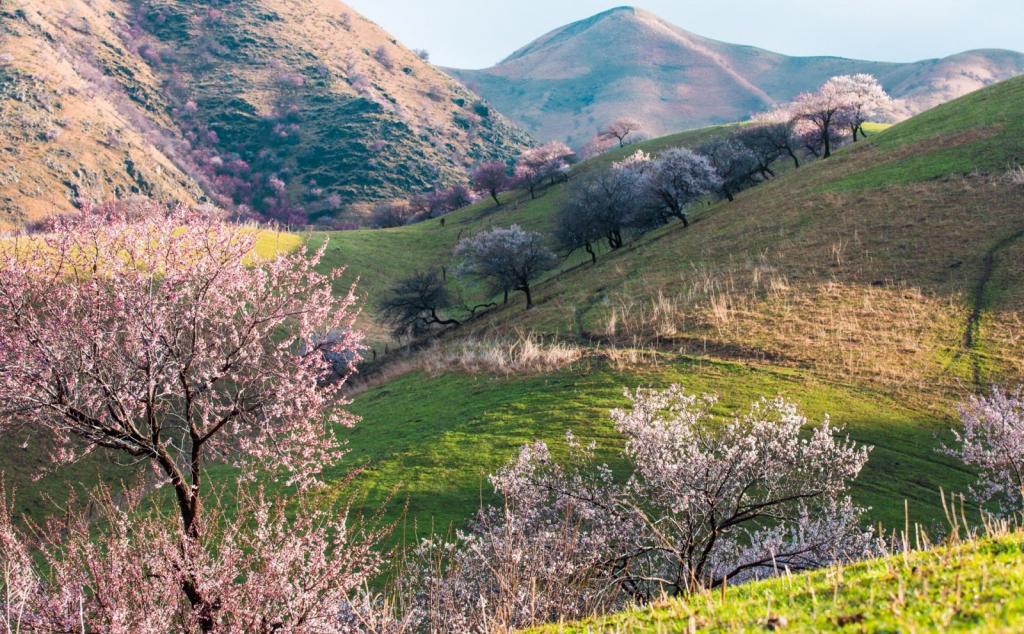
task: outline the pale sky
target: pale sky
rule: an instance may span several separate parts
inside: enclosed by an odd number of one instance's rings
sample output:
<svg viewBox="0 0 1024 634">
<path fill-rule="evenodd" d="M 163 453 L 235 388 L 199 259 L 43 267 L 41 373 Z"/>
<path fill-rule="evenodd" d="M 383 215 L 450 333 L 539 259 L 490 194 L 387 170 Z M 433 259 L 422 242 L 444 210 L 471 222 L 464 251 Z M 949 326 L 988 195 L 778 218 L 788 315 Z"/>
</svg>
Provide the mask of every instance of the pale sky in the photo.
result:
<svg viewBox="0 0 1024 634">
<path fill-rule="evenodd" d="M 756 46 L 790 55 L 832 55 L 878 61 L 910 61 L 943 56 L 975 48 L 1005 48 L 1024 52 L 1024 0 L 646 0 L 634 4 L 694 33 L 723 41 Z M 594 0 L 514 0 L 499 3 L 492 0 L 344 0 L 348 4 L 395 35 L 406 47 L 427 49 L 436 65 L 466 68 L 489 67 L 528 42 L 557 27 L 623 4 L 619 2 Z"/>
</svg>

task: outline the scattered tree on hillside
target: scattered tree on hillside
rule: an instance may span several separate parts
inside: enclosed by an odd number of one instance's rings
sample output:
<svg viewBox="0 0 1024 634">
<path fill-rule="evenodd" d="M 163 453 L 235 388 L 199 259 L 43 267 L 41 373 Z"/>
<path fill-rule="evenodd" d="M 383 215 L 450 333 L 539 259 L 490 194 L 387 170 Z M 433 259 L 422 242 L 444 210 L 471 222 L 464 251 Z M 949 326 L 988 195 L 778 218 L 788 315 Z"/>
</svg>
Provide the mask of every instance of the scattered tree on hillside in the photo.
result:
<svg viewBox="0 0 1024 634">
<path fill-rule="evenodd" d="M 435 326 L 460 325 L 458 320 L 443 316 L 442 312 L 451 308 L 452 300 L 440 275 L 435 270 L 423 273 L 416 273 L 396 283 L 385 295 L 379 306 L 379 314 L 386 323 L 390 324 L 396 337 L 411 336 L 420 336 Z"/>
<path fill-rule="evenodd" d="M 482 164 L 473 170 L 471 177 L 471 183 L 475 191 L 485 194 L 489 194 L 495 202 L 495 204 L 500 206 L 499 194 L 509 188 L 511 181 L 506 163 L 499 161 L 495 161 Z"/>
<path fill-rule="evenodd" d="M 546 144 L 525 150 L 517 159 L 514 173 L 515 181 L 518 185 L 525 188 L 530 192 L 531 198 L 535 198 L 537 188 L 545 183 L 554 184 L 558 179 L 565 178 L 576 154 L 566 145 L 560 142 L 551 142 Z"/>
<path fill-rule="evenodd" d="M 1012 391 L 1005 391 L 994 387 L 988 395 L 972 397 L 959 408 L 964 429 L 952 430 L 959 444 L 954 448 L 946 448 L 946 453 L 955 456 L 979 472 L 979 482 L 972 490 L 979 502 L 995 501 L 1005 513 L 1024 511 L 1024 386 Z"/>
<path fill-rule="evenodd" d="M 479 624 L 511 630 L 653 600 L 665 594 L 680 595 L 789 571 L 795 572 L 862 558 L 878 552 L 873 532 L 860 526 L 861 510 L 850 501 L 849 489 L 867 460 L 868 450 L 842 437 L 827 421 L 811 430 L 796 407 L 779 399 L 758 401 L 745 413 L 725 422 L 710 414 L 713 399 L 691 396 L 675 386 L 663 392 L 637 390 L 631 410 L 613 412 L 613 421 L 626 440 L 623 456 L 631 471 L 622 483 L 607 465 L 595 464 L 592 451 L 569 436 L 569 460 L 558 462 L 543 442 L 523 447 L 518 458 L 490 479 L 503 501 L 481 512 L 463 535 L 459 547 L 441 552 L 436 542 L 424 542 L 418 554 L 417 611 L 433 630 L 475 630 Z"/>
<path fill-rule="evenodd" d="M 572 185 L 558 218 L 559 234 L 564 246 L 570 249 L 584 247 L 599 239 L 605 239 L 612 250 L 624 246 L 626 230 L 639 227 L 644 218 L 640 215 L 641 207 L 637 204 L 640 193 L 640 174 L 635 170 L 604 169 L 578 180 Z M 587 250 L 593 258 L 597 258 L 591 249 Z"/>
<path fill-rule="evenodd" d="M 686 211 L 690 204 L 710 191 L 715 191 L 722 187 L 722 179 L 708 158 L 684 148 L 673 148 L 661 155 L 646 172 L 640 185 L 649 195 L 651 204 L 663 218 L 673 217 L 679 219 L 685 227 L 690 225 Z"/>
<path fill-rule="evenodd" d="M 604 226 L 595 215 L 596 209 L 589 206 L 582 197 L 572 196 L 570 200 L 559 208 L 555 220 L 555 230 L 554 237 L 559 246 L 571 253 L 579 249 L 583 249 L 590 255 L 592 262 L 596 264 L 597 260 L 595 245 L 608 237 Z"/>
<path fill-rule="evenodd" d="M 858 135 L 867 138 L 862 125 L 869 121 L 886 121 L 893 115 L 894 102 L 875 77 L 869 74 L 856 74 L 854 75 L 844 75 L 831 78 L 828 83 L 832 88 L 841 94 L 845 104 L 843 120 L 849 130 L 854 142 L 858 142 Z"/>
<path fill-rule="evenodd" d="M 600 134 L 596 134 L 580 147 L 577 153 L 580 159 L 586 160 L 603 154 L 616 146 L 616 140 L 603 138 Z"/>
<path fill-rule="evenodd" d="M 755 116 L 752 123 L 742 128 L 735 134 L 735 139 L 754 154 L 759 164 L 762 176 L 766 178 L 775 176 L 771 166 L 778 159 L 786 157 L 792 160 L 795 168 L 800 168 L 799 150 L 801 144 L 795 133 L 797 122 L 781 113 L 773 112 Z"/>
<path fill-rule="evenodd" d="M 373 208 L 370 219 L 372 227 L 381 228 L 390 228 L 402 226 L 408 223 L 413 217 L 415 212 L 409 205 L 403 202 L 395 201 L 377 203 Z"/>
<path fill-rule="evenodd" d="M 89 630 L 107 630 L 102 614 L 121 601 L 147 601 L 130 612 L 140 618 L 173 614 L 163 630 L 213 631 L 225 619 L 244 618 L 247 608 L 288 630 L 303 613 L 315 618 L 338 612 L 334 599 L 364 582 L 378 560 L 364 549 L 348 549 L 344 519 L 321 524 L 247 516 L 238 522 L 266 522 L 260 551 L 222 549 L 216 514 L 204 504 L 206 468 L 217 461 L 282 475 L 283 481 L 304 488 L 318 483 L 321 471 L 344 455 L 336 436 L 337 425 L 351 426 L 356 419 L 341 409 L 343 385 L 358 358 L 360 336 L 354 331 L 354 290 L 336 297 L 332 287 L 341 270 L 326 276 L 317 272 L 322 253 L 297 253 L 260 261 L 253 258 L 256 234 L 185 209 L 170 212 L 153 205 L 148 215 L 132 216 L 115 206 L 56 220 L 52 231 L 6 245 L 0 262 L 0 436 L 28 430 L 31 440 L 52 448 L 52 460 L 62 465 L 101 448 L 151 465 L 159 481 L 173 491 L 176 520 L 152 529 L 154 542 L 128 513 L 117 518 L 139 528 L 143 551 L 84 551 L 59 557 L 74 568 L 51 592 L 65 600 L 64 607 L 90 616 Z M 263 582 L 310 589 L 270 604 L 273 587 L 257 587 Z M 329 565 L 320 559 L 326 534 L 337 548 Z M 86 535 L 68 536 L 69 544 L 86 549 L 90 538 Z M 274 611 L 286 600 L 302 612 Z M 339 375 L 336 371 L 338 355 L 350 359 Z M 340 579 L 330 570 L 349 571 Z"/>
<path fill-rule="evenodd" d="M 465 184 L 460 183 L 452 186 L 444 190 L 445 198 L 445 206 L 446 212 L 455 211 L 476 202 L 477 198 L 475 195 Z"/>
<path fill-rule="evenodd" d="M 638 121 L 631 118 L 625 117 L 615 120 L 607 125 L 598 132 L 598 137 L 605 140 L 609 141 L 613 140 L 618 142 L 619 147 L 624 147 L 628 138 L 642 129 L 642 124 Z"/>
<path fill-rule="evenodd" d="M 433 190 L 415 195 L 410 199 L 409 204 L 419 220 L 434 218 L 452 212 L 475 202 L 476 197 L 465 184 L 457 184 L 450 187 L 437 187 Z"/>
<path fill-rule="evenodd" d="M 760 164 L 752 151 L 734 139 L 716 139 L 699 147 L 698 153 L 706 157 L 717 172 L 721 180 L 718 190 L 722 196 L 726 197 L 729 201 L 733 201 L 735 194 L 755 183 L 754 177 L 760 170 Z"/>
<path fill-rule="evenodd" d="M 820 141 L 822 147 L 821 154 L 822 158 L 829 158 L 832 154 L 833 148 L 845 133 L 849 105 L 844 86 L 830 81 L 823 85 L 817 92 L 800 94 L 791 106 L 794 118 L 808 125 L 813 136 Z"/>
<path fill-rule="evenodd" d="M 456 245 L 455 256 L 460 262 L 457 274 L 478 279 L 487 283 L 493 293 L 503 292 L 514 291 L 521 291 L 525 294 L 527 309 L 533 306 L 531 283 L 556 265 L 558 259 L 544 246 L 541 234 L 523 230 L 517 224 L 507 228 L 495 228 L 462 240 Z"/>
<path fill-rule="evenodd" d="M 612 169 L 617 170 L 631 170 L 641 175 L 651 168 L 654 162 L 654 157 L 641 149 L 637 149 L 634 153 L 623 159 L 612 163 Z"/>
</svg>

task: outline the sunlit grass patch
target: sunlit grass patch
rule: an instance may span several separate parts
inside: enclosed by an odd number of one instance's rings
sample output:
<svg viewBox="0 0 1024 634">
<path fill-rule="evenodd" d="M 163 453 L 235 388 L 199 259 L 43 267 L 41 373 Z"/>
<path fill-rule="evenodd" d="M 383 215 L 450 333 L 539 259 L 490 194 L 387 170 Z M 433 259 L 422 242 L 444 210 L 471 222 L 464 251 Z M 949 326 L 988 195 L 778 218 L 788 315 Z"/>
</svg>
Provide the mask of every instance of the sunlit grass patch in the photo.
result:
<svg viewBox="0 0 1024 634">
<path fill-rule="evenodd" d="M 936 632 L 959 631 L 1014 632 L 1024 628 L 1024 534 L 1014 533 L 978 541 L 940 546 L 935 549 L 795 575 L 785 573 L 774 579 L 699 593 L 687 599 L 667 599 L 648 606 L 574 624 L 556 624 L 530 631 L 537 633 L 564 634 L 696 632 L 761 632 L 773 630 L 796 632 Z"/>
<path fill-rule="evenodd" d="M 270 259 L 279 254 L 295 252 L 304 244 L 304 237 L 298 234 L 278 230 L 266 229 L 256 229 L 257 236 L 254 249 L 257 256 L 262 259 Z"/>
</svg>

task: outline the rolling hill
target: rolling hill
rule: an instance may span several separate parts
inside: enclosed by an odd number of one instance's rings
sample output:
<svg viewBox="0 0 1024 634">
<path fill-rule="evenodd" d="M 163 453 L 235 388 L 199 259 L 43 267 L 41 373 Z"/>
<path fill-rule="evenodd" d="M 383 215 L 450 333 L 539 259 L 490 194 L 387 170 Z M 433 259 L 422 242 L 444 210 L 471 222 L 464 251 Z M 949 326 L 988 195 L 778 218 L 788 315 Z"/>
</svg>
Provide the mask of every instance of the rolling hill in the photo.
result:
<svg viewBox="0 0 1024 634">
<path fill-rule="evenodd" d="M 874 73 L 890 93 L 902 100 L 905 113 L 911 115 L 995 82 L 1024 73 L 1024 54 L 998 50 L 971 51 L 941 59 L 905 64 L 853 60 L 831 57 L 790 57 L 753 47 L 719 42 L 686 31 L 644 10 L 621 6 L 555 30 L 524 46 L 494 67 L 481 70 L 448 69 L 450 73 L 493 103 L 498 109 L 542 140 L 558 139 L 580 146 L 601 126 L 618 117 L 628 116 L 641 121 L 647 134 L 655 137 L 678 130 L 741 120 L 816 87 L 835 74 Z"/>
<path fill-rule="evenodd" d="M 449 334 L 427 356 L 455 355 L 435 365 L 401 361 L 387 377 L 356 397 L 352 408 L 364 418 L 350 435 L 354 459 L 367 465 L 369 506 L 395 492 L 410 499 L 410 524 L 446 526 L 474 508 L 488 485 L 482 480 L 527 440 L 544 439 L 558 445 L 566 429 L 597 442 L 601 455 L 611 458 L 620 441 L 607 419 L 607 409 L 624 404 L 622 386 L 681 384 L 696 392 L 719 392 L 731 408 L 760 395 L 783 395 L 799 403 L 813 419 L 827 412 L 857 440 L 876 447 L 854 494 L 875 520 L 901 526 L 906 499 L 913 521 L 942 522 L 939 488 L 963 492 L 973 475 L 937 450 L 955 424 L 955 402 L 993 382 L 1014 383 L 1024 374 L 1024 341 L 1020 337 L 1024 306 L 1024 218 L 1020 216 L 1021 185 L 1007 175 L 1007 167 L 1024 155 L 1021 129 L 1024 79 L 1014 79 L 974 93 L 874 135 L 869 140 L 741 194 L 734 203 L 720 202 L 696 211 L 690 228 L 672 225 L 648 234 L 615 252 L 599 254 L 597 265 L 574 259 L 537 287 L 534 310 L 524 311 L 521 301 L 501 307 Z M 458 350 L 468 342 L 513 341 L 523 335 L 577 350 L 582 359 L 534 372 L 468 370 L 459 366 Z M 556 186 L 535 201 L 460 212 L 465 229 L 518 222 L 543 230 L 563 190 Z M 442 232 L 441 226 L 421 225 L 382 233 L 375 248 L 386 250 L 418 232 Z M 415 264 L 396 261 L 397 270 L 444 265 L 448 254 L 440 248 Z M 694 132 L 647 143 L 651 151 L 694 140 Z M 357 247 L 332 241 L 332 259 L 342 263 Z M 383 272 L 363 268 L 369 284 L 380 285 Z"/>
<path fill-rule="evenodd" d="M 9 0 L 0 7 L 0 117 L 4 166 L 0 176 L 0 223 L 11 226 L 74 207 L 84 200 L 102 200 L 136 194 L 191 203 L 205 200 L 289 222 L 337 215 L 351 203 L 393 198 L 442 182 L 465 179 L 467 168 L 480 161 L 514 156 L 530 139 L 471 92 L 405 48 L 377 26 L 340 3 L 326 0 L 302 4 L 277 0 L 246 0 L 231 3 L 166 0 Z"/>
<path fill-rule="evenodd" d="M 987 88 L 908 120 L 822 161 L 784 172 L 775 180 L 695 211 L 690 228 L 669 225 L 598 257 L 597 265 L 573 257 L 537 287 L 536 308 L 525 312 L 520 301 L 496 309 L 445 336 L 422 356 L 385 355 L 385 371 L 355 395 L 350 409 L 363 418 L 355 428 L 343 431 L 352 453 L 330 472 L 331 484 L 318 493 L 325 501 L 348 499 L 343 475 L 356 464 L 366 467 L 357 484 L 356 510 L 372 510 L 390 498 L 392 518 L 409 506 L 398 539 L 462 524 L 491 492 L 485 479 L 527 441 L 546 440 L 559 453 L 566 430 L 597 444 L 598 456 L 612 461 L 622 442 L 608 417 L 608 409 L 626 404 L 623 387 L 681 384 L 693 392 L 719 392 L 722 416 L 762 395 L 781 395 L 799 404 L 813 421 L 828 413 L 858 441 L 876 446 L 854 492 L 857 501 L 871 508 L 869 518 L 890 527 L 903 525 L 906 501 L 910 521 L 932 527 L 943 522 L 939 490 L 964 491 L 974 475 L 936 448 L 949 440 L 957 401 L 987 383 L 1017 381 L 1024 372 L 1024 341 L 1020 338 L 1024 301 L 1024 222 L 1020 215 L 1021 185 L 1006 173 L 1024 154 L 1024 78 Z M 486 227 L 516 223 L 546 232 L 565 187 L 557 184 L 532 201 L 523 191 L 506 194 L 500 209 L 484 202 L 454 213 L 443 227 L 438 221 L 383 231 L 313 233 L 313 246 L 329 238 L 327 267 L 349 264 L 347 280 L 359 277 L 370 302 L 392 281 L 413 270 L 446 265 L 455 240 Z M 512 345 L 525 333 L 531 334 L 538 348 L 560 346 L 573 352 L 562 362 L 523 370 L 471 366 L 460 357 Z M 645 142 L 641 147 L 654 153 L 731 132 L 729 126 L 693 131 Z M 34 485 L 22 478 L 18 509 L 37 510 L 40 492 L 59 492 L 68 475 L 57 473 Z M 382 329 L 373 321 L 371 302 L 362 317 L 379 355 L 384 352 Z M 604 166 L 635 148 L 626 148 L 579 165 L 572 176 Z M 220 466 L 214 478 L 230 490 L 237 474 Z M 17 475 L 21 456 L 8 456 L 2 468 Z M 89 465 L 77 465 L 74 477 L 87 480 Z M 481 298 L 476 288 L 460 288 L 471 299 Z"/>
</svg>

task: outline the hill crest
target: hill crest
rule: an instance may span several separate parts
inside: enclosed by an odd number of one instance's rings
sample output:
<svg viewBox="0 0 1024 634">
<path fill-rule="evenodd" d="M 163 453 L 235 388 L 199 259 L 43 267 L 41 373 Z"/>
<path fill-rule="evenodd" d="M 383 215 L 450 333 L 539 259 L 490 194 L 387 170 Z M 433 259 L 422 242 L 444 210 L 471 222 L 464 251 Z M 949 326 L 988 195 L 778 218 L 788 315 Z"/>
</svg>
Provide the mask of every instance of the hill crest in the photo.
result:
<svg viewBox="0 0 1024 634">
<path fill-rule="evenodd" d="M 501 111 L 540 139 L 560 139 L 580 146 L 606 122 L 625 115 L 641 120 L 650 136 L 743 119 L 818 86 L 832 75 L 864 72 L 876 75 L 887 89 L 903 102 L 905 115 L 914 114 L 977 89 L 1024 72 L 1024 54 L 994 49 L 968 51 L 944 58 L 910 63 L 873 62 L 836 57 L 791 57 L 756 47 L 716 41 L 688 31 L 642 9 L 627 6 L 615 8 L 548 32 L 490 68 L 478 70 L 449 69 L 450 73 L 493 103 Z"/>
</svg>

